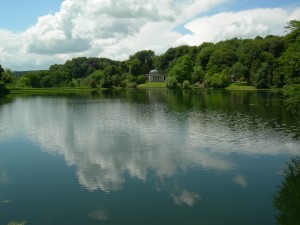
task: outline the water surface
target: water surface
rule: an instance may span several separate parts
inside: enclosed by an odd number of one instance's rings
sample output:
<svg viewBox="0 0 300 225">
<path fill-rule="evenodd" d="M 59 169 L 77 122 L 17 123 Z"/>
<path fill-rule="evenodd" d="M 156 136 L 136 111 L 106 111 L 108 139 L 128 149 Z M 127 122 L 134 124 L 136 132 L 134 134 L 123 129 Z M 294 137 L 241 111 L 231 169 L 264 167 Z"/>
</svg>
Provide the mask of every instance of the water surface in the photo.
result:
<svg viewBox="0 0 300 225">
<path fill-rule="evenodd" d="M 88 95 L 43 96 L 14 97 L 4 102 L 0 107 L 0 224 L 7 224 L 11 221 L 27 221 L 27 225 L 94 224 L 141 224 L 145 225 L 184 224 L 230 225 L 234 224 L 265 225 L 276 223 L 276 211 L 272 205 L 273 197 L 282 178 L 282 171 L 287 161 L 300 153 L 300 123 L 297 117 L 287 112 L 279 93 L 264 92 L 184 91 L 174 92 L 166 90 L 125 90 L 99 92 Z"/>
</svg>

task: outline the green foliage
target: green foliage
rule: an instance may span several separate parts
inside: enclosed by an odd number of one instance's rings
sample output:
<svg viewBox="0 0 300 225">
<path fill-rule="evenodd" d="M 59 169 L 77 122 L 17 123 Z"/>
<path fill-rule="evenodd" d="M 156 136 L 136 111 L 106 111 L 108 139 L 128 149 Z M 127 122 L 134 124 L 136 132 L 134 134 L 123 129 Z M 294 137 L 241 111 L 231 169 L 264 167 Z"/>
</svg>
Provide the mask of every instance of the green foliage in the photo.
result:
<svg viewBox="0 0 300 225">
<path fill-rule="evenodd" d="M 52 87 L 52 79 L 50 75 L 47 75 L 43 77 L 42 78 L 40 81 L 41 88 L 42 87 L 44 88 L 48 88 Z"/>
<path fill-rule="evenodd" d="M 136 59 L 131 60 L 129 64 L 129 71 L 131 75 L 136 76 L 137 76 L 142 73 L 141 67 L 141 63 L 138 59 L 134 58 Z"/>
<path fill-rule="evenodd" d="M 300 220 L 300 200 L 299 202 L 300 196 L 300 157 L 295 157 L 288 163 L 284 172 L 283 181 L 274 199 L 274 206 L 278 209 L 278 213 L 276 217 L 279 225 L 298 225 Z"/>
<path fill-rule="evenodd" d="M 92 88 L 97 88 L 97 81 L 95 79 L 91 79 L 90 82 L 89 86 Z"/>
<path fill-rule="evenodd" d="M 180 87 L 180 86 L 177 82 L 177 81 L 176 77 L 172 76 L 169 77 L 168 76 L 165 82 L 166 82 L 166 87 L 170 89 L 176 89 Z"/>
<path fill-rule="evenodd" d="M 17 83 L 17 86 L 20 87 L 24 88 L 31 87 L 30 82 L 30 81 L 27 77 L 23 76 L 24 77 L 21 77 Z"/>
<path fill-rule="evenodd" d="M 144 50 L 137 52 L 126 60 L 122 61 L 115 61 L 110 59 L 91 57 L 93 58 L 80 57 L 69 60 L 60 65 L 56 64 L 51 66 L 48 71 L 13 72 L 9 70 L 4 71 L 0 64 L 0 80 L 11 86 L 15 84 L 20 87 L 46 88 L 59 87 L 89 87 L 93 78 L 101 87 L 124 86 L 133 86 L 145 82 L 145 76 L 152 68 L 157 68 L 169 77 L 174 77 L 179 84 L 182 85 L 183 81 L 188 81 L 192 84 L 201 83 L 203 87 L 207 84 L 212 87 L 225 87 L 228 83 L 238 81 L 245 81 L 250 85 L 260 88 L 281 87 L 292 84 L 300 84 L 300 65 L 299 61 L 300 55 L 300 21 L 292 20 L 287 24 L 286 28 L 289 33 L 283 37 L 269 35 L 264 38 L 258 36 L 254 39 L 233 39 L 219 42 L 215 44 L 211 43 L 204 43 L 199 46 L 190 46 L 184 45 L 173 48 L 169 48 L 166 52 L 158 56 L 151 50 Z M 21 75 L 22 79 L 16 80 Z"/>
<path fill-rule="evenodd" d="M 246 66 L 239 62 L 236 62 L 229 70 L 229 74 L 231 79 L 233 80 L 231 81 L 237 80 L 241 80 L 243 78 L 245 81 L 248 76 L 247 73 L 248 75 L 248 68 Z"/>
<path fill-rule="evenodd" d="M 177 60 L 176 63 L 169 72 L 168 75 L 168 76 L 175 77 L 178 83 L 182 84 L 184 80 L 191 80 L 192 76 L 192 72 L 193 68 L 191 59 L 188 55 L 184 55 Z"/>
<path fill-rule="evenodd" d="M 15 78 L 14 74 L 13 73 L 10 69 L 6 69 L 6 70 L 2 72 L 2 75 L 0 75 L 1 79 L 0 80 L 7 84 L 10 84 L 14 82 Z"/>
<path fill-rule="evenodd" d="M 204 80 L 205 74 L 205 73 L 201 65 L 196 65 L 193 67 L 193 71 L 191 80 L 193 84 L 197 82 L 202 82 Z"/>
<path fill-rule="evenodd" d="M 146 82 L 146 77 L 143 75 L 139 75 L 136 80 L 137 84 L 142 84 Z"/>
<path fill-rule="evenodd" d="M 212 75 L 208 75 L 206 78 L 206 82 L 209 87 L 218 88 L 225 88 L 229 83 L 228 78 L 225 71 L 220 72 L 222 73 L 216 73 Z"/>
<path fill-rule="evenodd" d="M 196 56 L 196 63 L 197 63 L 205 70 L 212 54 L 215 50 L 215 48 L 214 44 L 210 43 L 203 43 L 200 47 L 201 50 L 200 51 Z"/>
<path fill-rule="evenodd" d="M 253 80 L 253 85 L 257 88 L 267 88 L 271 87 L 272 78 L 271 75 L 271 70 L 269 64 L 265 63 L 262 63 L 256 74 L 254 75 Z"/>
<path fill-rule="evenodd" d="M 121 81 L 120 86 L 120 87 L 124 87 L 123 88 L 127 87 L 127 82 L 128 81 L 125 80 Z"/>
<path fill-rule="evenodd" d="M 130 57 L 129 62 L 129 69 L 130 73 L 134 76 L 137 76 L 143 74 L 147 74 L 153 67 L 154 56 L 155 56 L 154 52 L 151 50 L 145 50 L 137 52 L 132 56 Z"/>
<path fill-rule="evenodd" d="M 0 82 L 0 96 L 3 96 L 9 94 L 9 90 L 7 88 L 5 83 L 1 81 Z"/>
<path fill-rule="evenodd" d="M 122 81 L 120 76 L 118 75 L 115 75 L 111 76 L 112 87 L 113 86 L 115 86 L 116 87 L 120 85 L 121 81 Z"/>
<path fill-rule="evenodd" d="M 183 89 L 187 89 L 191 88 L 191 85 L 189 81 L 186 80 L 184 81 L 182 87 L 183 85 Z"/>
<path fill-rule="evenodd" d="M 220 70 L 217 72 L 221 72 L 223 69 L 231 67 L 238 59 L 236 54 L 233 50 L 229 49 L 224 49 L 226 50 L 220 49 L 218 49 L 214 51 L 211 56 L 207 66 L 207 70 L 214 69 L 217 67 Z"/>
<path fill-rule="evenodd" d="M 284 86 L 283 91 L 284 95 L 286 99 L 285 102 L 288 108 L 289 109 L 295 113 L 300 115 L 300 84 L 292 84 Z"/>
</svg>

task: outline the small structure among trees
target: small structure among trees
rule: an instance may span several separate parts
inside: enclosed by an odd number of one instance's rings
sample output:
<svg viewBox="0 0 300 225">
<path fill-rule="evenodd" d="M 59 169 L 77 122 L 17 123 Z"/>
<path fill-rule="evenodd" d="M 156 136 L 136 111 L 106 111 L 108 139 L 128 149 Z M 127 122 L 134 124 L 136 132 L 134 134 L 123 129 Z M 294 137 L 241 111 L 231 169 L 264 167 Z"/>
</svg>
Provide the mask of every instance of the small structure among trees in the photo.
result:
<svg viewBox="0 0 300 225">
<path fill-rule="evenodd" d="M 151 82 L 164 82 L 164 77 L 158 70 L 154 69 L 150 71 L 148 75 L 148 81 Z"/>
</svg>

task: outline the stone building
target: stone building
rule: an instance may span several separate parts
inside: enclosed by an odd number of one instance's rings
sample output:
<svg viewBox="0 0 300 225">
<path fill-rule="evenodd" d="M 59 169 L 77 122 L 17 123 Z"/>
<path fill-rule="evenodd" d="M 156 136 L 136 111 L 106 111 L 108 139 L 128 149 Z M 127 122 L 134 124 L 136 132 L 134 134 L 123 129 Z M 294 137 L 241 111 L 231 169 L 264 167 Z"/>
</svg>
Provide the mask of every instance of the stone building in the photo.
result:
<svg viewBox="0 0 300 225">
<path fill-rule="evenodd" d="M 154 69 L 150 71 L 148 75 L 148 81 L 151 82 L 164 82 L 164 77 L 158 70 Z"/>
</svg>

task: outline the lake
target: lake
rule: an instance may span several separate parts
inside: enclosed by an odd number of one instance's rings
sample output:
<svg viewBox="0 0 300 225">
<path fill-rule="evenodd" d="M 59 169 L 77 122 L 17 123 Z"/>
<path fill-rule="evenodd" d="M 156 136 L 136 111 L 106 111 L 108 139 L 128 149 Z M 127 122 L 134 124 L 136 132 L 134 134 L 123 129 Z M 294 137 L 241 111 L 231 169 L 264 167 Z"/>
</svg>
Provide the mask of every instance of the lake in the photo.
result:
<svg viewBox="0 0 300 225">
<path fill-rule="evenodd" d="M 287 111 L 280 93 L 276 92 L 236 92 L 220 91 L 122 90 L 116 91 L 100 91 L 86 94 L 44 95 L 12 96 L 1 100 L 0 115 L 0 224 L 6 225 L 12 221 L 27 221 L 26 225 L 92 225 L 97 224 L 124 225 L 192 225 L 196 224 L 213 225 L 276 225 L 276 210 L 273 206 L 273 199 L 283 178 L 283 170 L 290 159 L 300 154 L 300 119 Z"/>
</svg>

